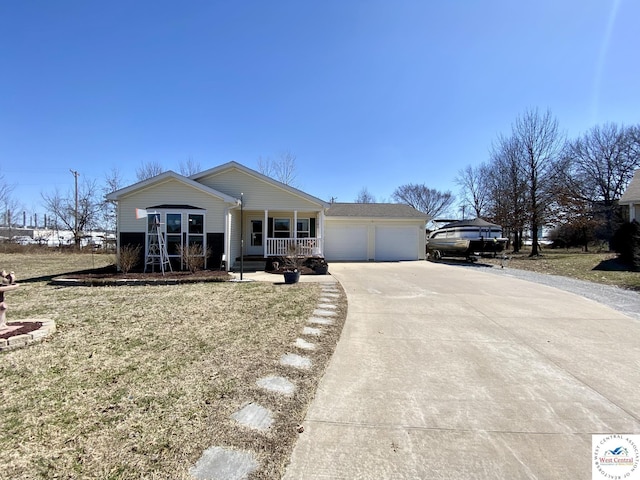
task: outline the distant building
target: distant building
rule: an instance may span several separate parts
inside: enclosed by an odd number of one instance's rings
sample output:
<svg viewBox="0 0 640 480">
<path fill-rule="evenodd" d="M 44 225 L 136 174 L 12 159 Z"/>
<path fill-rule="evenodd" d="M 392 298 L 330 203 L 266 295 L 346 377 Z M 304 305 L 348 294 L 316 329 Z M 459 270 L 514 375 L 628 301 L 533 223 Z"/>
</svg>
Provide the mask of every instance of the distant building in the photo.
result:
<svg viewBox="0 0 640 480">
<path fill-rule="evenodd" d="M 619 201 L 619 205 L 628 205 L 628 220 L 631 221 L 635 220 L 640 222 L 640 169 L 635 171 L 634 176 Z"/>
</svg>

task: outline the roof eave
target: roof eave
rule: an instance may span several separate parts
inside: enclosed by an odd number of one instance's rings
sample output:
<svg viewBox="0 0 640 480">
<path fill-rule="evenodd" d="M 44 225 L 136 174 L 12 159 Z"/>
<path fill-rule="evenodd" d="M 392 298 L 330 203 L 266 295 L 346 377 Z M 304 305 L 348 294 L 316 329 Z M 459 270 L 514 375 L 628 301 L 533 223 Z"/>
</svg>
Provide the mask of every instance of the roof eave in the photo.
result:
<svg viewBox="0 0 640 480">
<path fill-rule="evenodd" d="M 232 204 L 236 204 L 240 201 L 235 198 L 199 183 L 177 173 L 169 170 L 158 175 L 129 186 L 111 193 L 106 196 L 107 200 L 113 201 L 117 201 L 124 197 L 135 193 L 146 188 L 149 188 L 166 181 L 173 179 L 178 181 L 201 192 L 218 198 L 226 203 Z"/>
<path fill-rule="evenodd" d="M 317 204 L 321 208 L 325 209 L 330 207 L 330 203 L 324 201 L 292 186 L 285 184 L 241 164 L 234 161 L 232 161 L 193 175 L 188 178 L 196 182 L 201 179 L 209 176 L 216 175 L 230 169 L 235 168 L 247 174 L 271 184 L 276 187 L 306 199 L 307 200 Z"/>
</svg>

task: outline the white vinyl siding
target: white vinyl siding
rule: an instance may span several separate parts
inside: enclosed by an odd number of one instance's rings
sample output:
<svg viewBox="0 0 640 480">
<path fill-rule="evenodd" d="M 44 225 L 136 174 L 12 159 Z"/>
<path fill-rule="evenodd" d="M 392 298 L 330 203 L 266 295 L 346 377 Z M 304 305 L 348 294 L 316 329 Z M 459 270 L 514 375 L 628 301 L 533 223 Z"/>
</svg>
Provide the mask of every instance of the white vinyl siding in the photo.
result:
<svg viewBox="0 0 640 480">
<path fill-rule="evenodd" d="M 244 193 L 244 210 L 278 210 L 306 212 L 318 211 L 321 207 L 318 203 L 311 201 L 284 188 L 279 187 L 264 180 L 234 168 L 212 175 L 198 179 L 199 183 L 236 198 L 240 198 L 240 194 Z"/>
<path fill-rule="evenodd" d="M 224 216 L 226 205 L 222 200 L 192 188 L 174 179 L 170 179 L 165 182 L 159 183 L 131 194 L 119 200 L 118 219 L 120 232 L 145 232 L 146 225 L 144 221 L 136 219 L 135 208 L 148 208 L 159 205 L 170 204 L 190 205 L 206 211 L 206 232 L 224 232 Z"/>
</svg>

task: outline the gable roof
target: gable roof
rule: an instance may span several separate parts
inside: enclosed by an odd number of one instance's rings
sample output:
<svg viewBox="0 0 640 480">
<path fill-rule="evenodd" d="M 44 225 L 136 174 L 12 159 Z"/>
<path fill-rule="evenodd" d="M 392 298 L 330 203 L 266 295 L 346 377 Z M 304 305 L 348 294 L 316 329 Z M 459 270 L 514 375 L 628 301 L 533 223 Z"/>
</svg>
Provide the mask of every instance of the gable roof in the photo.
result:
<svg viewBox="0 0 640 480">
<path fill-rule="evenodd" d="M 425 221 L 431 218 L 429 215 L 425 214 L 406 204 L 390 203 L 332 203 L 326 212 L 326 216 L 335 217 L 364 217 L 387 218 L 420 219 Z"/>
<path fill-rule="evenodd" d="M 143 189 L 171 180 L 175 180 L 204 193 L 218 198 L 228 203 L 238 204 L 239 200 L 223 193 L 203 185 L 173 171 L 169 170 L 160 174 L 111 193 L 106 196 L 108 200 L 116 201 L 125 196 Z"/>
<path fill-rule="evenodd" d="M 219 174 L 228 170 L 235 169 L 240 171 L 255 178 L 263 181 L 288 192 L 306 199 L 325 208 L 329 207 L 329 203 L 322 200 L 298 189 L 285 184 L 234 161 L 231 161 L 226 163 L 199 173 L 196 173 L 188 178 L 197 182 L 203 178 Z"/>
<path fill-rule="evenodd" d="M 621 197 L 618 203 L 623 204 L 640 203 L 640 169 L 636 170 L 632 179 L 627 188 Z"/>
</svg>

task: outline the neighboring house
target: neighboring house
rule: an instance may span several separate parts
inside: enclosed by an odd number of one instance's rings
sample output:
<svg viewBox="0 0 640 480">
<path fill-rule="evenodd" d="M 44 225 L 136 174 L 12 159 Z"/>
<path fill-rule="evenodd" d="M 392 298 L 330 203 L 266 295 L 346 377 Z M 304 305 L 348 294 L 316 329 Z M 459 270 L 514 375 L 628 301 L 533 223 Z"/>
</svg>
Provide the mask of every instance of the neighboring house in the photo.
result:
<svg viewBox="0 0 640 480">
<path fill-rule="evenodd" d="M 407 205 L 400 204 L 352 203 L 333 203 L 326 213 L 325 236 L 325 256 L 328 261 L 336 260 L 351 261 L 382 261 L 423 260 L 426 256 L 426 223 L 431 217 Z"/>
<path fill-rule="evenodd" d="M 405 205 L 379 205 L 354 216 L 348 211 L 333 210 L 343 204 L 331 205 L 298 189 L 288 186 L 235 162 L 231 162 L 188 177 L 169 171 L 109 194 L 107 199 L 117 202 L 117 234 L 118 250 L 127 245 L 143 247 L 142 251 L 147 253 L 154 218 L 159 215 L 161 232 L 166 243 L 168 254 L 174 268 L 180 268 L 180 247 L 190 244 L 200 244 L 207 253 L 206 268 L 219 268 L 223 262 L 228 270 L 242 252 L 241 238 L 244 239 L 244 254 L 263 258 L 284 256 L 294 244 L 303 255 L 324 257 L 328 260 L 411 259 L 424 258 L 424 230 L 426 216 Z M 367 239 L 364 245 L 360 236 L 353 235 L 353 255 L 346 255 L 340 250 L 351 234 L 361 231 L 366 226 Z M 146 209 L 147 219 L 136 219 L 136 209 Z M 400 245 L 406 252 L 399 254 Z M 389 238 L 396 234 L 400 237 Z"/>
<path fill-rule="evenodd" d="M 619 205 L 629 205 L 629 221 L 635 220 L 640 222 L 640 169 L 635 171 L 634 176 L 619 201 Z"/>
</svg>

